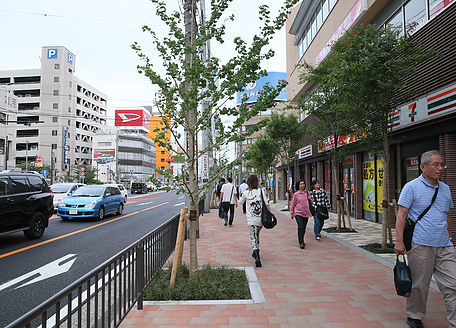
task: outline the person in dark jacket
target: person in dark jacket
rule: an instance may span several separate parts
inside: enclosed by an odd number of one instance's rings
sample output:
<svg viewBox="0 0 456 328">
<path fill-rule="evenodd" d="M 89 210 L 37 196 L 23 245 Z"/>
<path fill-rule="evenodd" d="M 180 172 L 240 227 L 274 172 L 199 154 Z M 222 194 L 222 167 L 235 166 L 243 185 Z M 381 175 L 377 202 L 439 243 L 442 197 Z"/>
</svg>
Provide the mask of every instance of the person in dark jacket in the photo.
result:
<svg viewBox="0 0 456 328">
<path fill-rule="evenodd" d="M 221 178 L 218 185 L 217 184 L 216 191 L 217 203 L 220 203 L 221 198 L 220 200 L 221 190 L 223 185 L 226 181 L 225 178 Z M 223 210 L 223 208 L 220 204 L 219 206 L 219 218 L 224 219 Z"/>
</svg>

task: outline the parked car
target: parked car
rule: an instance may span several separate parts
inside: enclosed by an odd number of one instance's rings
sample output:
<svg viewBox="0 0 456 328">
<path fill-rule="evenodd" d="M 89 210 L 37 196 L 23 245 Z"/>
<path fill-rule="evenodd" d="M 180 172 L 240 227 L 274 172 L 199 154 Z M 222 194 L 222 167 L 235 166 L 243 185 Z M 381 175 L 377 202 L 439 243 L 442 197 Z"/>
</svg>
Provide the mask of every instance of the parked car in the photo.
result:
<svg viewBox="0 0 456 328">
<path fill-rule="evenodd" d="M 121 184 L 110 184 L 107 186 L 111 186 L 118 187 L 121 193 L 121 194 L 124 198 L 124 203 L 126 203 L 128 198 L 128 192 L 126 188 Z"/>
<path fill-rule="evenodd" d="M 50 186 L 54 196 L 53 201 L 54 206 L 54 210 L 57 211 L 57 210 L 59 203 L 61 203 L 64 198 L 68 196 L 68 194 L 72 194 L 76 189 L 86 184 L 78 183 L 57 183 Z"/>
<path fill-rule="evenodd" d="M 63 199 L 62 203 L 58 207 L 57 213 L 63 221 L 72 218 L 83 218 L 94 217 L 101 221 L 107 214 L 116 213 L 121 216 L 124 206 L 124 199 L 119 189 L 113 186 L 99 185 L 86 185 L 79 188 L 71 195 Z"/>
<path fill-rule="evenodd" d="M 146 182 L 147 189 L 149 192 L 156 191 L 157 189 L 157 188 L 154 183 L 150 182 Z"/>
<path fill-rule="evenodd" d="M 4 171 L 0 173 L 0 235 L 19 231 L 23 231 L 26 239 L 37 239 L 41 237 L 48 226 L 49 219 L 53 213 L 53 197 L 50 189 L 44 178 L 39 174 L 35 172 L 15 171 Z"/>
<path fill-rule="evenodd" d="M 148 192 L 148 190 L 146 184 L 147 183 L 138 182 L 134 182 L 136 183 L 132 183 L 130 190 L 131 194 L 136 193 L 144 194 Z"/>
</svg>

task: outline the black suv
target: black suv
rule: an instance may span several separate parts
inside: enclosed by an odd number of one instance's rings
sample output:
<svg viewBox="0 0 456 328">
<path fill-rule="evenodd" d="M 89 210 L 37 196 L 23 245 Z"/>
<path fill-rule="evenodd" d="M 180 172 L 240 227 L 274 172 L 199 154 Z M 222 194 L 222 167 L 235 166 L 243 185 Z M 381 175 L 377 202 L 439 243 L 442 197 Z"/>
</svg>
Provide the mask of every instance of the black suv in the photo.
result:
<svg viewBox="0 0 456 328">
<path fill-rule="evenodd" d="M 142 183 L 132 183 L 130 191 L 131 191 L 131 194 L 136 193 L 142 193 L 140 194 L 146 193 L 148 192 L 146 184 L 141 182 Z"/>
<path fill-rule="evenodd" d="M 24 231 L 26 239 L 35 239 L 40 238 L 43 234 L 45 229 L 48 225 L 48 221 L 53 213 L 53 204 L 52 195 L 49 187 L 44 178 L 39 174 L 35 172 L 15 171 L 4 171 L 0 173 L 0 235 L 13 232 Z"/>
</svg>

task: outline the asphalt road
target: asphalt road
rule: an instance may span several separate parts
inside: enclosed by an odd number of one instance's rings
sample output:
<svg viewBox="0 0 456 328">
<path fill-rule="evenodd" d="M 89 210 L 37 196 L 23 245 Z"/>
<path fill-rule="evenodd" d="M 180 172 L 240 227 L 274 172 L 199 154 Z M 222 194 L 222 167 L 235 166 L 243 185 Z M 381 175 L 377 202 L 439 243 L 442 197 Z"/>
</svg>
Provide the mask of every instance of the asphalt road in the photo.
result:
<svg viewBox="0 0 456 328">
<path fill-rule="evenodd" d="M 17 233 L 0 236 L 0 328 L 5 326 L 52 296 L 88 272 L 130 245 L 179 212 L 184 205 L 184 195 L 177 195 L 173 192 L 155 192 L 142 196 L 130 197 L 121 216 L 115 215 L 107 216 L 103 221 L 87 220 L 87 219 L 63 221 L 55 215 L 50 219 L 49 226 L 40 240 L 27 241 L 22 233 Z M 43 267 L 66 256 L 68 256 L 68 261 L 69 270 L 43 280 L 35 281 L 43 276 Z M 47 271 L 51 275 L 58 271 L 52 267 Z M 39 274 L 28 274 L 39 269 Z M 129 215 L 139 210 L 144 210 L 137 213 Z"/>
</svg>

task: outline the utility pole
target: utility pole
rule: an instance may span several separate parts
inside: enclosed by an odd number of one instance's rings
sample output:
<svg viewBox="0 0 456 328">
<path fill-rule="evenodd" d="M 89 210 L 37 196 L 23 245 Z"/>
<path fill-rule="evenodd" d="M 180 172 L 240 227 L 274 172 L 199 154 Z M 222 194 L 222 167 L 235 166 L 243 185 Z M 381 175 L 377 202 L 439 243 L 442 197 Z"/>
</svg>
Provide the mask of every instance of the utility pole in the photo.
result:
<svg viewBox="0 0 456 328">
<path fill-rule="evenodd" d="M 54 169 L 55 169 L 54 167 L 55 163 L 54 158 L 54 153 L 52 149 L 52 146 L 51 149 L 51 170 L 50 174 L 51 186 L 54 182 Z"/>
<path fill-rule="evenodd" d="M 24 170 L 28 171 L 28 154 L 29 142 L 30 141 L 26 140 L 26 169 Z"/>
</svg>

